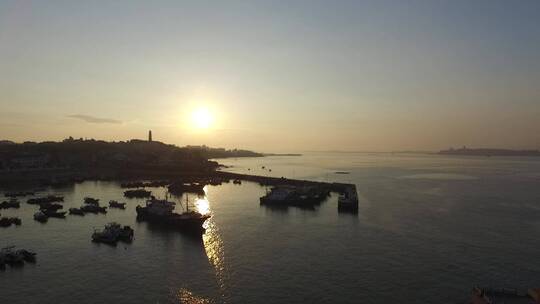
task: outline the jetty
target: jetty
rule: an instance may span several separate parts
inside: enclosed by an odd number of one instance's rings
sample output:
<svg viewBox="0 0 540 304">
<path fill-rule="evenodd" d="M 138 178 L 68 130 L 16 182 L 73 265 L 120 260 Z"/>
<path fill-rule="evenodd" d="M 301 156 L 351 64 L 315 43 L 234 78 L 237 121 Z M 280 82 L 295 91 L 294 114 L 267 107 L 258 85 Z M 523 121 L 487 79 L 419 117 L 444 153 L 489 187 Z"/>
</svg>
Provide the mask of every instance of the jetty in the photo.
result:
<svg viewBox="0 0 540 304">
<path fill-rule="evenodd" d="M 237 180 L 257 183 L 263 186 L 273 186 L 276 192 L 270 193 L 261 199 L 261 203 L 278 202 L 285 204 L 290 201 L 301 199 L 311 202 L 318 202 L 322 196 L 331 192 L 338 193 L 340 196 L 338 200 L 338 211 L 343 212 L 352 212 L 354 213 L 358 211 L 358 196 L 356 186 L 353 184 L 315 181 L 295 179 L 291 179 L 283 177 L 273 177 L 243 174 L 220 171 L 216 171 L 214 176 L 226 180 Z"/>
</svg>

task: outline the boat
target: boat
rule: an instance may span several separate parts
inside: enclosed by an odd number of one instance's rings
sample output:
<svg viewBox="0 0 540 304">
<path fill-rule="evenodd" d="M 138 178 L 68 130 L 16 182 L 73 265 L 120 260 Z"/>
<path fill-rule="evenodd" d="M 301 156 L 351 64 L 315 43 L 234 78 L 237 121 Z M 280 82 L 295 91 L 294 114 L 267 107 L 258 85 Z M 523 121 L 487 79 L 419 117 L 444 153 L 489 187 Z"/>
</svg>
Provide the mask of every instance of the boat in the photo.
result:
<svg viewBox="0 0 540 304">
<path fill-rule="evenodd" d="M 97 199 L 89 197 L 85 197 L 84 199 L 84 203 L 87 204 L 95 205 L 99 205 L 99 199 Z"/>
<path fill-rule="evenodd" d="M 483 288 L 478 286 L 473 288 L 471 296 L 469 303 L 480 304 L 508 303 L 540 303 L 540 288 L 531 288 L 527 290 L 520 289 L 514 288 Z"/>
<path fill-rule="evenodd" d="M 1 218 L 0 219 L 0 227 L 8 227 L 12 225 L 16 225 L 17 226 L 21 225 L 22 221 L 19 218 L 15 217 L 3 217 Z"/>
<path fill-rule="evenodd" d="M 68 212 L 59 212 L 54 210 L 44 209 L 46 210 L 41 210 L 42 214 L 43 213 L 48 217 L 61 218 L 65 218 L 65 214 Z"/>
<path fill-rule="evenodd" d="M 120 203 L 114 200 L 110 200 L 112 201 L 109 201 L 109 207 L 112 208 L 125 209 L 125 207 L 126 203 Z"/>
<path fill-rule="evenodd" d="M 350 185 L 352 186 L 347 187 L 340 195 L 338 199 L 338 211 L 341 212 L 350 212 L 354 213 L 358 212 L 358 198 L 357 194 L 356 187 L 355 185 Z"/>
<path fill-rule="evenodd" d="M 78 215 L 84 216 L 85 215 L 84 211 L 79 208 L 69 208 L 69 214 Z"/>
<path fill-rule="evenodd" d="M 124 191 L 124 196 L 128 198 L 146 198 L 151 196 L 151 191 L 149 191 L 142 189 L 138 189 L 134 190 L 130 190 Z"/>
<path fill-rule="evenodd" d="M 12 198 L 8 201 L 4 201 L 1 203 L 0 204 L 0 209 L 16 208 L 20 208 L 20 204 L 18 200 L 14 198 Z"/>
<path fill-rule="evenodd" d="M 169 185 L 168 190 L 171 194 L 180 195 L 184 193 L 191 193 L 204 195 L 204 190 L 205 184 L 203 183 L 195 182 L 187 183 L 183 182 L 179 181 L 181 182 L 176 182 Z"/>
<path fill-rule="evenodd" d="M 161 181 L 162 180 L 159 180 L 155 181 L 146 182 L 138 181 L 121 183 L 120 187 L 125 188 L 135 188 L 154 187 L 162 187 L 166 186 L 170 184 L 170 182 L 165 180 Z"/>
<path fill-rule="evenodd" d="M 20 266 L 24 265 L 24 262 L 35 263 L 36 259 L 36 253 L 24 249 L 14 250 L 15 246 L 11 246 L 0 249 L 0 268 L 1 270 L 5 269 L 5 265 L 7 264 L 11 266 Z"/>
<path fill-rule="evenodd" d="M 243 182 L 239 179 L 234 179 L 233 182 L 233 184 L 236 184 L 241 185 L 242 183 Z"/>
<path fill-rule="evenodd" d="M 59 204 L 47 202 L 48 203 L 41 203 L 40 206 L 40 210 L 54 210 L 63 209 L 63 206 Z"/>
<path fill-rule="evenodd" d="M 1 249 L 0 254 L 1 258 L 2 256 L 3 263 L 7 264 L 13 267 L 16 266 L 20 266 L 24 265 L 24 259 L 23 255 L 18 253 L 15 251 L 13 251 L 14 246 L 9 246 L 11 247 L 6 247 Z"/>
<path fill-rule="evenodd" d="M 98 213 L 106 213 L 107 211 L 106 212 L 107 207 L 103 207 L 99 205 L 99 199 L 89 198 L 91 197 L 85 197 L 83 206 L 82 206 L 78 209 L 84 213 L 93 213 L 97 214 Z M 74 211 L 77 212 L 79 211 Z"/>
<path fill-rule="evenodd" d="M 36 253 L 24 249 L 20 249 L 15 251 L 16 254 L 22 256 L 22 257 L 25 262 L 34 263 L 36 262 Z"/>
<path fill-rule="evenodd" d="M 52 195 L 49 195 L 45 197 L 32 198 L 27 200 L 27 203 L 30 204 L 38 204 L 45 203 L 50 202 L 48 203 L 58 202 L 62 202 L 64 201 L 64 197 Z"/>
<path fill-rule="evenodd" d="M 106 212 L 107 207 L 102 207 L 98 205 L 90 204 L 88 204 L 81 207 L 79 209 L 85 213 L 96 213 L 94 214 L 101 213 L 106 213 L 107 211 Z"/>
<path fill-rule="evenodd" d="M 129 226 L 122 226 L 117 223 L 113 222 L 106 225 L 104 229 L 100 231 L 95 230 L 92 236 L 92 241 L 102 243 L 112 244 L 115 245 L 119 241 L 128 242 L 132 242 L 134 234 L 134 230 Z"/>
<path fill-rule="evenodd" d="M 294 206 L 304 208 L 313 208 L 324 201 L 329 195 L 329 191 L 326 187 L 308 186 L 276 186 L 266 193 L 266 195 L 260 198 L 260 205 L 277 206 Z"/>
<path fill-rule="evenodd" d="M 195 211 L 189 211 L 189 205 L 186 195 L 186 211 L 180 214 L 172 212 L 175 208 L 176 203 L 166 200 L 161 200 L 154 197 L 147 201 L 145 206 L 136 206 L 137 219 L 141 221 L 146 221 L 179 229 L 186 232 L 197 233 L 203 233 L 205 230 L 203 226 L 204 223 L 211 215 L 204 215 Z"/>
<path fill-rule="evenodd" d="M 34 192 L 26 191 L 28 192 L 22 191 L 18 192 L 10 192 L 4 193 L 4 196 L 7 197 L 11 197 L 13 198 L 18 197 L 22 197 L 27 196 L 34 195 Z"/>
<path fill-rule="evenodd" d="M 39 211 L 35 213 L 34 216 L 33 216 L 36 221 L 44 223 L 48 221 L 48 217 L 43 211 Z"/>
</svg>

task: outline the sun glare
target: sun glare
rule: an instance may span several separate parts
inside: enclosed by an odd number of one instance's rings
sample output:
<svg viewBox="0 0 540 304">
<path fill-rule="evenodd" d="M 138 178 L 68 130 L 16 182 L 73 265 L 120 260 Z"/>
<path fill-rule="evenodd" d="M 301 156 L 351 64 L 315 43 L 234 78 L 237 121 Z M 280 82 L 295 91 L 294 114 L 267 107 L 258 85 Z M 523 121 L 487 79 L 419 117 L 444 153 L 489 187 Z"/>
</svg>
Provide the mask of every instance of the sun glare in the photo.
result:
<svg viewBox="0 0 540 304">
<path fill-rule="evenodd" d="M 192 122 L 194 127 L 198 129 L 206 129 L 210 127 L 213 121 L 213 117 L 211 112 L 206 108 L 197 108 L 192 114 Z"/>
</svg>

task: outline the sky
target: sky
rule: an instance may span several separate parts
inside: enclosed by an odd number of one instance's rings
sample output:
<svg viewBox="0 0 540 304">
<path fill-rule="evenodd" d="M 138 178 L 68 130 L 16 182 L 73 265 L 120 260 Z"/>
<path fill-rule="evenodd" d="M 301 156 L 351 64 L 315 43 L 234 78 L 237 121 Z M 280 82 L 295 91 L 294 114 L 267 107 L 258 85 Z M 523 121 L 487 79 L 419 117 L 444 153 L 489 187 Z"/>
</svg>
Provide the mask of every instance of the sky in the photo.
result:
<svg viewBox="0 0 540 304">
<path fill-rule="evenodd" d="M 323 150 L 366 151 L 437 150 L 460 146 L 531 149 L 540 149 L 540 1 L 455 0 L 403 1 L 115 1 L 0 1 L 0 139 L 23 141 L 61 140 L 69 136 L 118 141 L 145 137 L 151 128 L 155 140 L 183 146 L 204 144 L 217 147 L 252 149 L 265 152 L 287 152 Z"/>
</svg>

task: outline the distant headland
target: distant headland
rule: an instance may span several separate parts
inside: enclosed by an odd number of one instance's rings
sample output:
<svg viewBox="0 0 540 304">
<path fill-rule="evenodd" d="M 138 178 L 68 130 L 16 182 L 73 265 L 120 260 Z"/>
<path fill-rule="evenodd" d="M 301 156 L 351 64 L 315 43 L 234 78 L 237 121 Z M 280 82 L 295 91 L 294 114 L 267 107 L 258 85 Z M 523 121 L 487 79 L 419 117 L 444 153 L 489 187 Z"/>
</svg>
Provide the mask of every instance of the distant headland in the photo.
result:
<svg viewBox="0 0 540 304">
<path fill-rule="evenodd" d="M 536 156 L 536 157 L 540 156 L 540 150 L 516 150 L 504 149 L 482 148 L 477 148 L 473 149 L 464 147 L 457 149 L 451 148 L 447 150 L 443 150 L 438 152 L 438 154 L 445 155 L 452 155 L 475 156 L 532 156 Z"/>
</svg>

